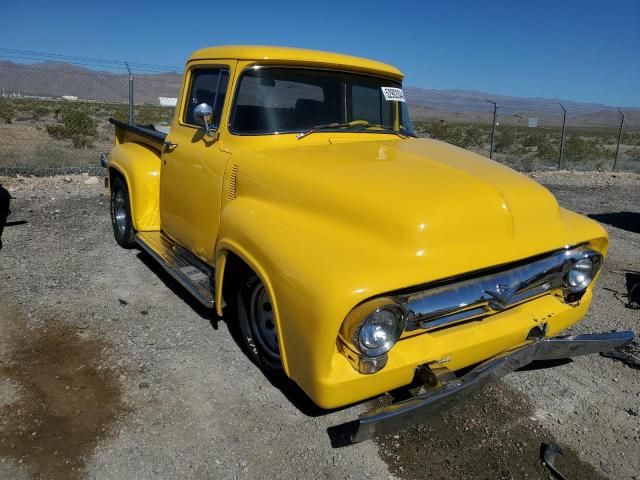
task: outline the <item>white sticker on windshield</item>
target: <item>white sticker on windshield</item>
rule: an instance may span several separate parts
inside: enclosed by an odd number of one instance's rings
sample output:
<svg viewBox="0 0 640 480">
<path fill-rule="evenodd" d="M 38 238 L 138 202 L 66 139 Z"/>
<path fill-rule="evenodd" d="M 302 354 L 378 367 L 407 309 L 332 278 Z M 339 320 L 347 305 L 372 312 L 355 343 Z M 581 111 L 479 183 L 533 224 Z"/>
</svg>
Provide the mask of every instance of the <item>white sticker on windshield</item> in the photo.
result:
<svg viewBox="0 0 640 480">
<path fill-rule="evenodd" d="M 386 87 L 381 87 L 384 97 L 386 101 L 394 101 L 405 102 L 404 94 L 402 88 Z"/>
</svg>

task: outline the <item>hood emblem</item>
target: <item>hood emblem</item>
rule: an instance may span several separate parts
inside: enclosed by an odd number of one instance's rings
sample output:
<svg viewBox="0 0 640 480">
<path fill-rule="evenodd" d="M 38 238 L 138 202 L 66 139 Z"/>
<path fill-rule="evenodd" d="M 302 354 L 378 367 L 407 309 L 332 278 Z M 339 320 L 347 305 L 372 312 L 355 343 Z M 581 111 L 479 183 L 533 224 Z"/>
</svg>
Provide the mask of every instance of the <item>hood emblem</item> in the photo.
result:
<svg viewBox="0 0 640 480">
<path fill-rule="evenodd" d="M 495 290 L 484 290 L 485 297 L 489 302 L 489 307 L 494 310 L 501 311 L 508 307 L 514 296 L 517 289 L 508 284 L 503 283 L 496 285 Z"/>
</svg>

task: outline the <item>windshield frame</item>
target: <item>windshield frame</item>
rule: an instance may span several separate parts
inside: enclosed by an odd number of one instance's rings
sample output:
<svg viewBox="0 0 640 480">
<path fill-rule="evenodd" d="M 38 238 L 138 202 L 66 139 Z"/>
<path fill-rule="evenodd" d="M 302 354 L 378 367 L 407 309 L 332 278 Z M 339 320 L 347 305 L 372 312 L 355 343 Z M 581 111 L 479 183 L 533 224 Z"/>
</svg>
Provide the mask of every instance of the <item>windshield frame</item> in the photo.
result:
<svg viewBox="0 0 640 480">
<path fill-rule="evenodd" d="M 246 136 L 250 137 L 259 136 L 268 136 L 303 133 L 309 129 L 302 128 L 270 132 L 261 132 L 253 133 L 234 130 L 232 126 L 232 121 L 234 117 L 241 83 L 244 76 L 250 71 L 266 69 L 278 69 L 311 70 L 341 73 L 366 77 L 397 83 L 402 89 L 402 79 L 388 77 L 360 71 L 340 68 L 330 68 L 319 66 L 314 66 L 291 64 L 269 63 L 271 64 L 256 64 L 245 67 L 239 74 L 235 83 L 227 120 L 227 131 L 234 136 Z M 348 130 L 335 128 L 337 129 L 323 129 L 322 133 L 348 133 L 396 135 L 397 134 L 382 130 Z M 397 133 L 415 136 L 414 130 L 401 130 Z M 405 103 L 407 110 L 409 106 Z"/>
</svg>

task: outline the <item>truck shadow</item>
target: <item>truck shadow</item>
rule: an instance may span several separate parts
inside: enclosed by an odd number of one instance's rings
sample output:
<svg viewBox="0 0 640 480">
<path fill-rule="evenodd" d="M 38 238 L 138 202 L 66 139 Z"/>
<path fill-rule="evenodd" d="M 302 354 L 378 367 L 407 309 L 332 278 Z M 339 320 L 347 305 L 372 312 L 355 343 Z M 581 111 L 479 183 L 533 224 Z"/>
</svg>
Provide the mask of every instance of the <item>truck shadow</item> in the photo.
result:
<svg viewBox="0 0 640 480">
<path fill-rule="evenodd" d="M 216 318 L 215 311 L 206 307 L 197 300 L 181 285 L 156 261 L 148 254 L 142 250 L 137 255 L 138 259 L 158 277 L 164 284 L 168 288 L 203 319 L 211 321 Z"/>
<path fill-rule="evenodd" d="M 318 407 L 296 383 L 288 378 L 277 378 L 262 370 L 254 360 L 250 353 L 246 348 L 242 339 L 238 321 L 236 313 L 229 308 L 225 307 L 222 319 L 226 324 L 231 336 L 241 351 L 264 376 L 272 386 L 280 390 L 290 403 L 302 413 L 309 417 L 319 417 L 352 407 L 352 405 L 329 410 Z"/>
<path fill-rule="evenodd" d="M 158 277 L 163 283 L 168 288 L 204 320 L 208 321 L 214 330 L 218 330 L 218 324 L 221 320 L 226 324 L 231 336 L 239 349 L 256 367 L 275 388 L 279 389 L 288 400 L 301 412 L 310 417 L 316 417 L 332 413 L 350 407 L 350 406 L 332 410 L 326 410 L 319 407 L 313 402 L 299 386 L 289 379 L 279 379 L 273 378 L 261 370 L 244 346 L 238 326 L 236 315 L 231 309 L 225 307 L 223 317 L 218 317 L 215 310 L 207 308 L 198 301 L 188 292 L 156 261 L 144 251 L 139 251 L 137 255 L 138 259 Z"/>
<path fill-rule="evenodd" d="M 623 211 L 621 212 L 616 212 L 597 214 L 590 214 L 589 217 L 599 222 L 603 223 L 635 233 L 640 233 L 640 213 L 634 212 Z"/>
</svg>

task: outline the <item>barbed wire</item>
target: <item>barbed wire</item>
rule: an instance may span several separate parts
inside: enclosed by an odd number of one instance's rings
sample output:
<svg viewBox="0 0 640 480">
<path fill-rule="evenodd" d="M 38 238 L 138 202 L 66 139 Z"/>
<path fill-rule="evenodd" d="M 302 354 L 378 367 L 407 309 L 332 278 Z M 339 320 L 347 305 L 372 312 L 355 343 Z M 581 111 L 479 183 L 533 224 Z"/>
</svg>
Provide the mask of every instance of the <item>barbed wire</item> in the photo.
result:
<svg viewBox="0 0 640 480">
<path fill-rule="evenodd" d="M 106 66 L 117 67 L 126 70 L 126 64 L 142 71 L 174 72 L 179 73 L 183 70 L 181 67 L 143 63 L 113 60 L 107 60 L 88 57 L 82 57 L 40 52 L 35 51 L 0 48 L 0 56 L 11 57 L 17 59 L 40 60 L 56 60 L 77 65 L 90 66 Z"/>
</svg>

